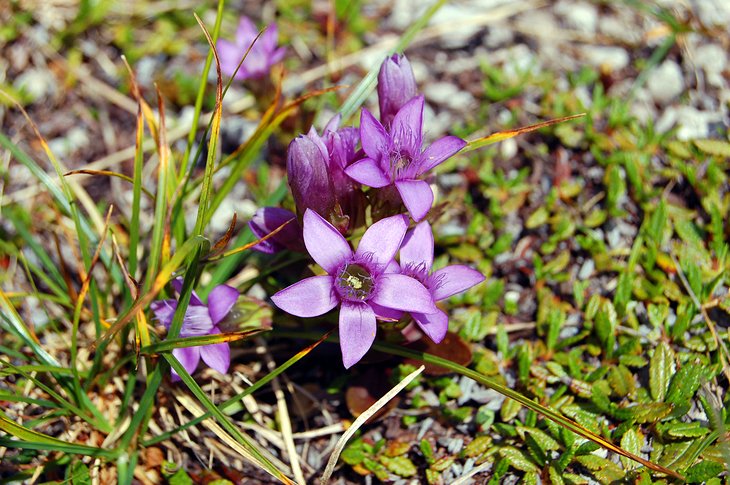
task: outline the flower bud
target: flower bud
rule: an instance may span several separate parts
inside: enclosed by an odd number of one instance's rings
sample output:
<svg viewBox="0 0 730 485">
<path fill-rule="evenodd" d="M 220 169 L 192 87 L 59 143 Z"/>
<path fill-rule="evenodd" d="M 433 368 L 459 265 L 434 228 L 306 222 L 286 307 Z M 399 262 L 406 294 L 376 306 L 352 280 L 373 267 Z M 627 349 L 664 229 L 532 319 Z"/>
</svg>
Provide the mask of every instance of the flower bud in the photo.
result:
<svg viewBox="0 0 730 485">
<path fill-rule="evenodd" d="M 417 88 L 413 72 L 409 62 L 405 56 L 401 54 L 395 54 L 385 59 L 381 66 L 378 77 L 378 84 L 377 88 L 379 100 L 380 114 L 380 120 L 385 128 L 389 129 L 391 123 L 396 114 L 404 104 L 417 95 Z"/>
<path fill-rule="evenodd" d="M 253 247 L 256 251 L 272 254 L 287 249 L 294 251 L 305 252 L 302 236 L 302 229 L 298 222 L 294 213 L 285 209 L 270 207 L 263 207 L 258 209 L 251 219 L 248 223 L 249 227 L 255 236 L 260 239 L 266 236 L 274 231 L 284 224 L 286 224 L 283 228 L 269 238 Z"/>
</svg>

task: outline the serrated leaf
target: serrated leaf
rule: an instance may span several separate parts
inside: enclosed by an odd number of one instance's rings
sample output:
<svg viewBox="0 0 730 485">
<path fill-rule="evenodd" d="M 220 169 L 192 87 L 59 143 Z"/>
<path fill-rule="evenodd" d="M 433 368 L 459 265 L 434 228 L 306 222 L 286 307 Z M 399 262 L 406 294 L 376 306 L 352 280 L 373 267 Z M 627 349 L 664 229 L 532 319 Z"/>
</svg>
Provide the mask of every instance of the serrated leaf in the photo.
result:
<svg viewBox="0 0 730 485">
<path fill-rule="evenodd" d="M 432 464 L 430 468 L 436 471 L 440 472 L 444 471 L 452 466 L 454 462 L 454 458 L 449 456 L 441 458 L 437 460 Z"/>
<path fill-rule="evenodd" d="M 505 399 L 502 405 L 500 412 L 501 417 L 504 422 L 509 422 L 513 420 L 517 415 L 521 409 L 521 405 L 517 401 L 510 399 Z"/>
<path fill-rule="evenodd" d="M 695 421 L 686 423 L 674 421 L 675 422 L 663 423 L 656 427 L 661 432 L 671 437 L 676 438 L 694 438 L 702 436 L 708 433 L 709 429 L 702 427 L 701 423 Z"/>
<path fill-rule="evenodd" d="M 409 477 L 414 476 L 417 472 L 417 468 L 409 458 L 405 456 L 400 456 L 392 457 L 382 456 L 380 459 L 381 463 L 391 472 L 402 477 Z"/>
<path fill-rule="evenodd" d="M 640 431 L 633 428 L 631 428 L 622 436 L 620 444 L 623 449 L 639 456 L 644 443 L 644 438 Z M 638 465 L 637 463 L 624 457 L 620 457 L 625 469 L 630 470 L 635 469 Z"/>
<path fill-rule="evenodd" d="M 525 223 L 525 227 L 529 229 L 533 229 L 547 223 L 549 216 L 549 212 L 546 206 L 540 206 L 537 210 L 530 215 Z"/>
<path fill-rule="evenodd" d="M 492 438 L 486 435 L 478 436 L 473 440 L 462 450 L 461 455 L 465 457 L 477 457 L 483 454 L 491 446 L 492 442 Z"/>
<path fill-rule="evenodd" d="M 699 483 L 704 482 L 712 478 L 717 476 L 724 471 L 724 467 L 721 463 L 705 460 L 689 467 L 685 472 L 685 476 L 687 483 Z"/>
<path fill-rule="evenodd" d="M 664 401 L 677 405 L 673 415 L 680 416 L 686 413 L 691 404 L 691 400 L 701 384 L 703 369 L 700 365 L 688 363 L 678 370 L 672 378 Z"/>
<path fill-rule="evenodd" d="M 540 447 L 543 451 L 550 450 L 557 450 L 561 447 L 558 442 L 544 431 L 537 428 L 529 427 L 517 427 L 517 431 L 521 434 L 525 433 L 531 435 L 534 440 Z"/>
<path fill-rule="evenodd" d="M 726 158 L 730 158 L 730 145 L 727 141 L 711 139 L 703 139 L 694 141 L 695 146 L 701 151 L 707 154 Z"/>
<path fill-rule="evenodd" d="M 608 377 L 608 381 L 615 394 L 622 398 L 634 393 L 636 387 L 633 374 L 623 365 L 619 365 L 611 368 Z"/>
<path fill-rule="evenodd" d="M 514 447 L 507 446 L 500 449 L 499 453 L 504 459 L 508 461 L 509 465 L 518 470 L 526 472 L 538 472 L 538 467 L 528 457 L 526 453 Z"/>
<path fill-rule="evenodd" d="M 631 410 L 633 419 L 637 423 L 655 422 L 669 415 L 672 411 L 674 407 L 673 405 L 668 403 L 659 402 L 657 403 L 643 403 L 639 405 L 628 408 L 626 410 Z"/>
<path fill-rule="evenodd" d="M 385 466 L 380 463 L 376 461 L 366 457 L 363 461 L 362 465 L 368 470 L 374 473 L 379 480 L 383 481 L 387 481 L 389 477 L 388 471 Z"/>
<path fill-rule="evenodd" d="M 344 450 L 341 454 L 341 459 L 346 463 L 352 466 L 362 463 L 365 457 L 365 455 L 362 450 L 358 447 L 352 447 L 350 446 Z"/>
<path fill-rule="evenodd" d="M 674 361 L 674 354 L 670 346 L 665 342 L 661 342 L 656 348 L 651 358 L 650 363 L 649 385 L 651 394 L 655 401 L 659 402 L 664 400 L 670 383 L 671 377 L 674 373 L 675 366 Z"/>
</svg>

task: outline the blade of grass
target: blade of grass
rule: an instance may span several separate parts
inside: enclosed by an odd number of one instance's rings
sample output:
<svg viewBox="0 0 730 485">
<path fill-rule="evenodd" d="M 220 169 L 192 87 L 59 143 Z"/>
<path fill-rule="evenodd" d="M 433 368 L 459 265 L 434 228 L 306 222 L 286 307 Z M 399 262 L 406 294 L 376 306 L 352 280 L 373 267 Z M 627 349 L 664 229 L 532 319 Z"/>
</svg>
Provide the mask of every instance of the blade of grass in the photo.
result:
<svg viewBox="0 0 730 485">
<path fill-rule="evenodd" d="M 337 442 L 335 448 L 328 461 L 321 479 L 323 485 L 327 484 L 336 465 L 340 455 L 350 438 L 373 416 L 411 382 L 419 375 L 420 375 L 426 367 L 422 365 L 408 375 L 355 419 L 351 426 L 343 434 Z"/>
<path fill-rule="evenodd" d="M 376 66 L 365 76 L 343 104 L 340 110 L 343 121 L 349 119 L 360 107 L 365 101 L 375 87 L 378 73 L 380 68 L 380 61 Z M 434 14 L 446 3 L 446 0 L 439 0 L 432 5 L 420 18 L 415 21 L 401 37 L 399 41 L 393 49 L 389 50 L 383 58 L 397 52 L 402 52 L 410 43 L 418 32 L 425 27 Z"/>
<path fill-rule="evenodd" d="M 295 484 L 288 477 L 266 458 L 250 439 L 235 426 L 230 421 L 209 399 L 204 391 L 199 387 L 195 381 L 186 370 L 172 354 L 162 354 L 167 361 L 198 400 L 226 431 L 251 454 L 254 459 L 252 462 L 275 478 L 286 484 Z"/>
<path fill-rule="evenodd" d="M 234 341 L 246 339 L 269 329 L 256 329 L 254 330 L 249 330 L 206 335 L 201 336 L 167 339 L 161 342 L 144 347 L 140 351 L 141 354 L 147 354 L 152 355 L 164 352 L 169 352 L 177 348 L 186 348 Z"/>
<path fill-rule="evenodd" d="M 306 356 L 319 345 L 327 339 L 332 331 L 326 333 L 317 341 L 300 351 L 280 366 L 263 377 L 239 394 L 229 399 L 220 405 L 219 409 L 223 411 L 247 396 L 255 392 L 270 382 L 276 377 L 284 372 L 289 368 Z M 188 428 L 198 424 L 204 420 L 214 416 L 208 411 L 207 413 L 186 423 L 171 431 L 167 432 L 143 442 L 142 445 L 147 447 L 163 441 Z"/>
<path fill-rule="evenodd" d="M 65 173 L 64 176 L 79 175 L 104 176 L 115 177 L 130 183 L 134 184 L 134 179 L 126 175 L 116 172 L 105 170 L 99 170 L 77 169 Z M 156 197 L 150 191 L 143 187 L 140 187 L 141 191 L 146 195 L 154 202 Z M 135 161 L 136 163 L 136 156 Z"/>
<path fill-rule="evenodd" d="M 518 135 L 534 131 L 546 127 L 585 116 L 586 113 L 579 114 L 553 119 L 527 126 L 514 129 L 497 132 L 484 137 L 469 141 L 466 146 L 462 149 L 460 153 L 465 153 L 471 151 L 508 139 L 512 138 Z"/>
<path fill-rule="evenodd" d="M 60 367 L 60 363 L 43 348 L 33 333 L 29 330 L 1 287 L 0 289 L 0 315 L 9 325 L 10 331 L 26 344 L 33 352 L 41 363 L 51 366 Z"/>
<path fill-rule="evenodd" d="M 393 344 L 381 342 L 375 342 L 372 347 L 375 350 L 439 366 L 467 377 L 519 403 L 525 407 L 545 417 L 578 435 L 591 441 L 608 450 L 635 461 L 655 471 L 683 480 L 683 476 L 674 471 L 653 463 L 641 457 L 622 449 L 604 438 L 588 430 L 577 423 L 555 411 L 471 369 L 429 353 L 417 351 Z M 317 337 L 309 332 L 287 331 L 276 331 L 272 334 L 283 337 L 313 339 Z M 339 342 L 339 337 L 331 337 L 327 340 L 334 342 Z"/>
</svg>

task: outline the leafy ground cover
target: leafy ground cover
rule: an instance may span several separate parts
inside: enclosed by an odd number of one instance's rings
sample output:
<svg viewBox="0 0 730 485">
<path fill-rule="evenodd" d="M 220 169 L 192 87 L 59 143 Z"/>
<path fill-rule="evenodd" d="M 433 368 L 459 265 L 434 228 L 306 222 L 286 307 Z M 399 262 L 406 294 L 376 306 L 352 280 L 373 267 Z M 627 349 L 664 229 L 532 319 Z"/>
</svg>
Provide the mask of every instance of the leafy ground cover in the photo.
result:
<svg viewBox="0 0 730 485">
<path fill-rule="evenodd" d="M 729 167 L 727 35 L 730 15 L 721 3 L 708 2 L 691 9 L 682 4 L 559 2 L 549 6 L 478 1 L 409 8 L 406 2 L 290 2 L 190 5 L 146 1 L 131 9 L 112 2 L 53 3 L 40 10 L 20 1 L 1 6 L 2 79 L 0 297 L 0 478 L 6 482 L 234 483 L 285 482 L 317 483 L 325 475 L 344 483 L 532 483 L 691 482 L 724 483 L 730 458 L 727 442 L 728 316 Z M 358 124 L 361 104 L 376 113 L 375 78 L 385 54 L 405 49 L 426 100 L 425 135 L 430 142 L 450 133 L 470 142 L 463 151 L 439 166 L 430 181 L 436 200 L 427 217 L 434 231 L 436 269 L 459 263 L 478 269 L 487 281 L 438 304 L 449 316 L 449 334 L 438 346 L 425 337 L 405 346 L 399 336 L 407 321 L 381 323 L 374 347 L 351 369 L 342 367 L 334 315 L 306 320 L 281 312 L 269 297 L 318 270 L 306 254 L 289 251 L 268 255 L 250 249 L 258 242 L 246 224 L 260 206 L 296 207 L 286 181 L 287 145 L 295 137 L 341 113 L 344 125 Z M 207 37 L 233 39 L 242 11 L 263 26 L 276 19 L 284 62 L 259 80 L 219 80 Z M 186 334 L 185 308 L 204 305 L 224 283 L 242 294 L 216 325 L 225 333 Z M 181 348 L 229 344 L 231 364 L 224 374 L 200 365 L 194 373 L 174 357 Z M 162 299 L 180 300 L 165 327 L 153 309 Z M 581 117 L 520 132 L 519 128 L 583 113 Z M 186 282 L 173 289 L 176 275 Z"/>
</svg>

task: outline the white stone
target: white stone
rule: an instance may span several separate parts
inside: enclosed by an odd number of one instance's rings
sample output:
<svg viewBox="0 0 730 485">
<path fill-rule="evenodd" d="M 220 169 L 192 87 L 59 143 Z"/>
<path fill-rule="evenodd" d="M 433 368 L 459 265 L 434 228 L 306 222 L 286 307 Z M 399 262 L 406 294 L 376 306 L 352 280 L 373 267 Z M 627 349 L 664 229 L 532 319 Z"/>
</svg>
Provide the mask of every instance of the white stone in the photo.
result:
<svg viewBox="0 0 730 485">
<path fill-rule="evenodd" d="M 680 66 L 675 62 L 671 60 L 667 60 L 650 72 L 647 82 L 647 87 L 653 99 L 660 104 L 665 104 L 671 101 L 681 94 L 684 88 L 684 82 L 682 72 Z"/>
<path fill-rule="evenodd" d="M 714 44 L 706 44 L 698 47 L 694 53 L 693 59 L 694 63 L 698 69 L 702 69 L 705 73 L 708 84 L 719 88 L 725 86 L 725 81 L 722 74 L 727 65 L 727 53 L 721 46 Z"/>
<path fill-rule="evenodd" d="M 608 46 L 583 46 L 582 51 L 583 57 L 585 61 L 592 65 L 602 69 L 606 69 L 610 72 L 618 71 L 628 66 L 630 60 L 628 52 L 624 49 L 620 47 Z"/>
<path fill-rule="evenodd" d="M 451 83 L 441 82 L 427 84 L 423 91 L 429 101 L 445 106 L 456 111 L 465 112 L 476 109 L 476 103 L 473 97 L 470 93 L 461 90 L 455 85 Z"/>
<path fill-rule="evenodd" d="M 586 3 L 569 1 L 558 3 L 555 7 L 555 12 L 564 17 L 567 25 L 574 29 L 587 33 L 595 33 L 598 22 L 598 12 L 596 6 Z"/>
</svg>

